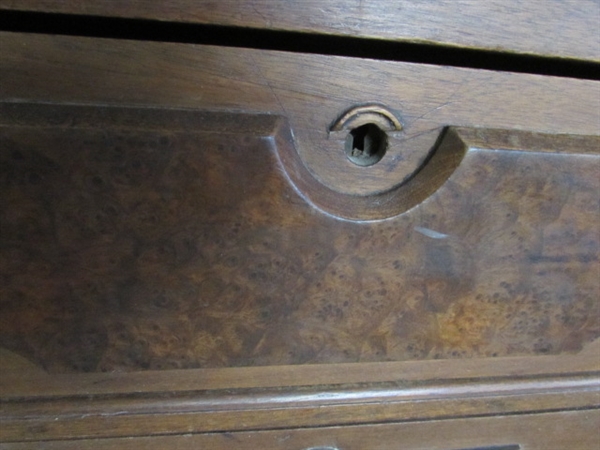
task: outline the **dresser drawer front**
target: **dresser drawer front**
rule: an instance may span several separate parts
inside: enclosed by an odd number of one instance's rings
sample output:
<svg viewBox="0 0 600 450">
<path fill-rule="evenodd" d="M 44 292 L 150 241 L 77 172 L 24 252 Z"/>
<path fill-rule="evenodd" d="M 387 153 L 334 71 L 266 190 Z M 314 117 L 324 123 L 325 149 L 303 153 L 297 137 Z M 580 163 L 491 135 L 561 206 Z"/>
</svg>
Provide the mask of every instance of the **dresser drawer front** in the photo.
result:
<svg viewBox="0 0 600 450">
<path fill-rule="evenodd" d="M 294 436 L 322 435 L 323 427 L 596 408 L 599 330 L 598 227 L 599 152 L 597 96 L 600 84 L 594 81 L 362 59 L 207 46 L 3 33 L 0 66 L 1 204 L 1 243 L 0 328 L 2 439 L 6 441 L 108 438 L 190 433 L 217 446 L 227 435 L 201 435 L 215 430 L 265 439 L 280 432 L 255 430 L 309 428 L 290 432 Z M 299 441 L 299 448 L 352 446 L 340 430 L 340 442 Z M 465 441 L 464 448 L 525 443 L 494 438 L 487 442 Z"/>
<path fill-rule="evenodd" d="M 555 355 L 578 353 L 598 337 L 598 280 L 599 212 L 593 206 L 598 189 L 599 147 L 596 127 L 598 82 L 345 58 L 214 47 L 6 34 L 2 39 L 6 57 L 2 59 L 3 124 L 2 203 L 9 205 L 2 217 L 4 326 L 0 344 L 53 373 L 175 369 Z M 349 160 L 346 147 L 366 119 L 383 128 L 386 151 L 379 163 L 362 167 Z"/>
<path fill-rule="evenodd" d="M 156 450 L 175 448 L 182 450 L 202 449 L 227 450 L 234 448 L 238 450 L 389 450 L 489 450 L 541 450 L 556 449 L 593 450 L 600 444 L 598 429 L 600 425 L 600 413 L 592 411 L 565 412 L 534 415 L 509 416 L 396 424 L 374 425 L 288 430 L 264 431 L 146 438 L 110 439 L 4 444 L 0 444 L 2 450 L 21 450 L 37 448 L 70 450 L 75 449 L 106 450 L 110 449 L 135 450 L 139 449 Z"/>
</svg>

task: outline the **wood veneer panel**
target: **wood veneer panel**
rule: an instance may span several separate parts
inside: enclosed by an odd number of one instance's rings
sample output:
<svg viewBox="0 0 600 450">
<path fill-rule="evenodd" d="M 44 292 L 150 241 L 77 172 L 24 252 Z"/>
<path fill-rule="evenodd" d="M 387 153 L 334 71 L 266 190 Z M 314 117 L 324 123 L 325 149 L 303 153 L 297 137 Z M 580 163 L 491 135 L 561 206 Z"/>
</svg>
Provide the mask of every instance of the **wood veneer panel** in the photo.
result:
<svg viewBox="0 0 600 450">
<path fill-rule="evenodd" d="M 552 139 L 513 132 L 511 141 L 497 147 L 504 133 L 462 130 L 451 131 L 455 140 L 465 139 L 461 164 L 437 193 L 407 213 L 384 222 L 361 223 L 338 220 L 315 210 L 295 192 L 278 165 L 277 150 L 261 132 L 274 127 L 275 116 L 217 115 L 210 119 L 193 112 L 15 104 L 6 104 L 2 134 L 3 271 L 1 344 L 55 373 L 372 361 L 435 359 L 571 353 L 598 337 L 597 296 L 597 213 L 588 205 L 598 188 L 598 139 L 570 137 Z M 415 179 L 425 186 L 442 171 L 435 166 L 445 141 Z M 448 157 L 437 164 L 444 169 Z"/>
<path fill-rule="evenodd" d="M 535 76 L 236 49 L 9 34 L 3 34 L 3 98 L 19 102 L 29 99 L 57 102 L 130 103 L 163 106 L 144 112 L 122 108 L 19 107 L 5 125 L 5 194 L 17 207 L 6 210 L 6 245 L 38 262 L 9 276 L 4 346 L 20 351 L 54 371 L 225 366 L 399 360 L 575 352 L 597 335 L 593 310 L 598 293 L 596 212 L 587 198 L 597 190 L 597 138 L 571 134 L 596 134 L 598 83 Z M 479 128 L 507 127 L 507 131 L 461 131 L 467 149 L 450 181 L 423 204 L 390 222 L 364 223 L 339 221 L 314 210 L 295 191 L 277 164 L 288 147 L 325 188 L 343 192 L 352 207 L 356 188 L 365 196 L 401 184 L 407 173 L 403 161 L 427 161 L 443 126 L 455 124 Z M 378 165 L 359 169 L 346 160 L 340 139 L 327 134 L 331 121 L 349 107 L 369 100 L 388 105 L 401 117 L 403 129 Z M 286 122 L 258 114 L 245 114 L 219 120 L 204 112 L 172 111 L 172 106 L 278 113 Z M 188 170 L 167 183 L 163 169 L 182 157 Z M 19 295 L 47 304 L 33 320 Z M 164 192 L 177 196 L 182 208 L 156 204 Z M 67 230 L 54 235 L 45 224 L 52 216 L 56 228 Z M 557 134 L 524 133 L 510 130 L 525 129 Z M 216 344 L 227 329 L 227 346 Z M 59 251 L 61 238 L 72 252 Z M 227 300 L 238 306 L 225 308 L 218 302 Z M 116 151 L 121 159 L 101 160 Z M 33 211 L 22 210 L 26 197 Z M 252 196 L 239 195 L 250 188 Z"/>
<path fill-rule="evenodd" d="M 575 376 L 555 385 L 532 379 L 525 388 L 504 384 L 502 378 L 516 375 L 581 374 L 598 369 L 595 306 L 599 280 L 592 275 L 597 263 L 597 214 L 593 196 L 597 192 L 597 83 L 405 64 L 193 46 L 3 34 L 0 93 L 16 110 L 35 100 L 51 104 L 28 109 L 32 114 L 9 114 L 10 120 L 2 122 L 8 149 L 2 156 L 13 160 L 3 167 L 6 198 L 15 200 L 15 208 L 2 210 L 7 223 L 13 225 L 7 242 L 19 242 L 17 248 L 53 252 L 48 242 L 63 238 L 85 252 L 116 242 L 112 232 L 136 217 L 135 207 L 122 220 L 102 222 L 105 201 L 166 192 L 162 171 L 170 158 L 183 155 L 185 164 L 215 178 L 199 190 L 203 178 L 183 172 L 166 191 L 230 222 L 229 210 L 254 212 L 244 231 L 252 242 L 257 223 L 267 227 L 270 236 L 285 229 L 299 231 L 321 222 L 325 239 L 316 241 L 323 249 L 334 248 L 341 269 L 352 268 L 329 233 L 355 229 L 365 238 L 341 249 L 365 252 L 375 263 L 349 278 L 361 281 L 360 290 L 380 280 L 368 271 L 394 268 L 389 242 L 397 242 L 395 232 L 412 233 L 408 245 L 445 246 L 447 236 L 471 240 L 465 254 L 486 255 L 482 248 L 498 250 L 491 266 L 506 264 L 504 270 L 479 270 L 456 245 L 446 245 L 453 258 L 449 273 L 436 271 L 439 249 L 429 256 L 419 249 L 404 254 L 423 256 L 413 261 L 427 286 L 427 296 L 418 299 L 419 317 L 435 317 L 438 326 L 414 330 L 420 344 L 436 336 L 447 360 L 46 375 L 12 364 L 12 374 L 2 377 L 4 440 L 131 435 L 478 415 L 490 413 L 543 411 L 597 406 L 597 384 L 593 375 L 578 384 Z M 170 253 L 146 261 L 136 257 L 116 268 L 89 257 L 76 264 L 78 252 L 58 252 L 60 264 L 48 264 L 43 258 L 14 273 L 39 280 L 52 272 L 46 290 L 35 283 L 14 283 L 30 302 L 39 298 L 57 308 L 30 308 L 16 299 L 10 304 L 11 320 L 3 324 L 5 344 L 54 371 L 101 370 L 99 362 L 111 347 L 84 326 L 102 327 L 125 312 L 132 321 L 154 319 L 185 338 L 162 342 L 165 333 L 144 336 L 151 353 L 148 361 L 183 361 L 175 356 L 190 343 L 181 322 L 203 319 L 174 303 L 152 302 L 153 295 L 103 296 L 94 306 L 94 294 L 81 296 L 84 301 L 63 301 L 84 278 L 132 272 L 147 286 L 164 282 L 181 289 L 180 278 L 167 276 L 184 268 L 187 260 L 175 244 L 168 271 L 163 266 Z M 380 170 L 360 172 L 364 189 L 376 192 L 382 186 L 397 187 L 401 157 L 411 152 L 426 161 L 444 126 L 451 128 L 466 149 L 455 172 L 431 198 L 389 222 L 360 223 L 340 221 L 313 208 L 291 186 L 281 165 L 282 146 L 293 144 L 308 168 L 324 170 L 324 176 L 344 161 L 336 150 L 341 144 L 327 136 L 331 122 L 352 105 L 376 101 L 397 111 L 405 128 Z M 392 327 L 392 334 L 383 333 L 386 346 L 351 345 L 351 352 L 335 345 L 362 341 L 366 335 L 360 321 L 369 321 L 374 316 L 360 309 L 377 303 L 359 300 L 345 306 L 342 297 L 355 285 L 331 278 L 348 316 L 361 332 L 353 338 L 335 314 L 322 318 L 316 295 L 280 319 L 297 321 L 308 334 L 293 334 L 294 327 L 282 327 L 292 338 L 267 345 L 267 351 L 298 344 L 310 352 L 272 352 L 262 361 L 267 364 L 435 358 L 435 352 L 412 353 L 409 348 L 390 345 L 407 327 Z M 330 392 L 320 383 L 338 383 L 342 402 L 298 408 L 298 392 L 261 397 L 259 389 L 240 399 L 247 407 L 227 401 L 230 393 L 209 392 L 209 402 L 198 392 L 212 389 L 313 384 L 314 392 Z M 432 401 L 423 401 L 404 383 L 383 402 L 373 385 L 358 395 L 374 403 L 358 403 L 345 382 L 439 380 L 421 393 Z M 41 218 L 55 206 L 81 195 L 83 216 L 47 228 Z M 247 364 L 248 349 L 218 348 L 217 365 L 200 356 L 188 367 Z M 202 222 L 181 214 L 146 229 L 149 234 L 183 225 L 186 233 Z M 230 239 L 242 226 L 208 228 L 234 250 L 255 252 L 256 246 L 234 245 Z M 356 189 L 356 168 L 346 169 L 324 183 L 339 183 L 338 189 Z M 123 143 L 117 159 L 86 172 L 86 157 L 108 158 Z M 511 320 L 496 309 L 516 307 L 515 322 L 490 333 L 497 320 Z M 225 273 L 246 281 L 253 295 L 266 285 L 253 285 L 247 268 Z M 248 322 L 243 314 L 226 317 L 243 325 L 229 337 L 261 322 Z M 122 356 L 140 355 L 126 338 L 124 347 L 112 346 Z M 118 186 L 116 197 L 94 191 L 104 185 Z M 486 346 L 502 343 L 500 354 L 522 357 L 485 358 L 497 351 Z M 284 252 L 288 264 L 302 259 L 302 252 Z M 407 305 L 395 301 L 388 290 L 380 295 L 395 308 Z M 466 391 L 442 380 L 466 378 Z M 167 218 L 170 211 L 152 208 L 149 217 Z M 257 297 L 233 298 L 239 305 L 251 306 Z M 113 393 L 156 393 L 145 398 L 133 395 L 101 397 Z M 165 392 L 179 391 L 184 397 L 165 402 Z M 253 186 L 250 197 L 227 193 Z M 71 223 L 70 233 L 48 233 Z M 311 339 L 325 328 L 331 339 Z M 501 377 L 491 388 L 481 377 Z M 121 364 L 120 369 L 139 370 L 145 366 Z M 223 150 L 246 150 L 243 158 Z M 205 186 L 222 187 L 214 197 Z M 9 270 L 20 258 L 6 258 Z M 65 103 L 89 103 L 86 107 L 66 106 Z M 486 294 L 477 299 L 473 285 Z M 124 108 L 129 103 L 153 108 Z M 299 243 L 297 236 L 278 242 Z M 434 331 L 425 339 L 417 331 Z M 83 395 L 102 394 L 83 402 Z"/>
<path fill-rule="evenodd" d="M 597 28 L 600 17 L 600 7 L 592 0 L 582 0 L 566 2 L 558 0 L 540 0 L 529 2 L 499 0 L 482 2 L 466 0 L 458 1 L 407 1 L 391 3 L 385 0 L 351 1 L 312 1 L 277 3 L 266 0 L 241 2 L 232 0 L 219 2 L 187 0 L 151 1 L 121 1 L 1 0 L 0 8 L 21 10 L 150 19 L 222 25 L 364 37 L 410 42 L 429 43 L 472 48 L 593 60 L 598 61 L 600 44 Z"/>
</svg>

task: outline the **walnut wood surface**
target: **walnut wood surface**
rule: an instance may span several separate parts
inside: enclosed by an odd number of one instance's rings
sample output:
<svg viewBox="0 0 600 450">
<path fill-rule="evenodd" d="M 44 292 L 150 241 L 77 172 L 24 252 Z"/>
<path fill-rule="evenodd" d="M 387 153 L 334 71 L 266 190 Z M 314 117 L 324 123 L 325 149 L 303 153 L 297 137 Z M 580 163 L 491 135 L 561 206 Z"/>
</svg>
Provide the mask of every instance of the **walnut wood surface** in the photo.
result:
<svg viewBox="0 0 600 450">
<path fill-rule="evenodd" d="M 312 209 L 294 190 L 278 167 L 276 153 L 259 129 L 274 128 L 275 116 L 212 115 L 213 128 L 205 114 L 164 110 L 144 111 L 6 104 L 2 132 L 2 225 L 3 267 L 1 343 L 53 372 L 134 370 L 473 357 L 575 352 L 598 335 L 597 299 L 598 237 L 594 227 L 600 219 L 588 206 L 600 188 L 597 138 L 567 137 L 553 139 L 511 132 L 513 150 L 495 145 L 508 133 L 459 130 L 469 149 L 451 178 L 428 201 L 391 221 L 368 223 L 343 222 Z M 440 177 L 434 156 L 418 176 L 427 176 L 429 164 Z M 434 184 L 428 177 L 420 184 Z"/>
<path fill-rule="evenodd" d="M 2 124 L 2 207 L 2 346 L 45 367 L 52 375 L 22 368 L 0 376 L 3 440 L 179 433 L 361 423 L 595 407 L 598 403 L 598 240 L 598 83 L 547 77 L 261 51 L 181 45 L 25 35 L 0 34 Z M 314 207 L 319 192 L 305 191 L 284 153 L 294 150 L 312 178 L 351 204 L 401 187 L 409 171 L 401 163 L 407 155 L 430 164 L 434 159 L 440 133 L 450 125 L 454 171 L 435 169 L 448 179 L 427 198 L 396 218 L 373 222 L 340 220 Z M 373 102 L 388 106 L 398 114 L 404 128 L 381 163 L 361 171 L 346 160 L 339 141 L 328 134 L 331 123 L 352 106 Z M 398 390 L 377 397 L 383 381 L 400 382 Z M 189 367 L 224 367 L 211 369 L 162 370 Z M 312 402 L 302 407 L 302 388 Z M 348 383 L 365 383 L 358 394 Z M 332 394 L 320 404 L 313 396 Z M 582 440 L 594 437 L 584 426 Z M 533 376 L 522 383 L 509 377 Z"/>
<path fill-rule="evenodd" d="M 10 443 L 0 444 L 0 450 L 21 450 L 43 448 L 50 450 L 57 449 L 97 450 L 112 449 L 135 450 L 139 449 L 156 450 L 175 448 L 183 450 L 203 448 L 218 450 L 241 449 L 304 449 L 333 448 L 341 450 L 396 450 L 400 448 L 408 450 L 426 449 L 433 450 L 502 450 L 535 449 L 544 450 L 555 449 L 590 450 L 598 447 L 600 440 L 597 432 L 600 415 L 597 410 L 564 412 L 530 415 L 523 415 L 394 424 L 298 429 L 288 429 L 273 431 L 204 434 L 139 438 L 56 441 L 28 443 Z"/>
<path fill-rule="evenodd" d="M 4 401 L 1 410 L 0 442 L 76 438 L 159 435 L 176 435 L 180 433 L 272 429 L 295 427 L 341 425 L 494 415 L 594 408 L 600 400 L 600 386 L 596 377 L 564 377 L 556 379 L 538 379 L 491 383 L 466 381 L 442 384 L 374 384 L 327 386 L 294 389 L 256 390 L 197 391 L 179 395 L 167 392 L 152 396 L 84 396 L 59 398 Z"/>
<path fill-rule="evenodd" d="M 357 59 L 201 46 L 58 37 L 28 36 L 6 33 L 0 40 L 3 57 L 0 64 L 4 76 L 0 91 L 2 98 L 83 103 L 157 105 L 279 114 L 286 117 L 292 130 L 297 151 L 310 173 L 331 190 L 348 195 L 368 195 L 394 189 L 416 166 L 406 167 L 405 161 L 424 161 L 439 137 L 442 128 L 449 125 L 512 130 L 517 129 L 555 134 L 597 134 L 599 82 L 589 81 Z M 365 168 L 350 163 L 340 149 L 344 141 L 328 133 L 332 123 L 352 106 L 372 103 L 386 105 L 401 118 L 403 132 L 392 137 L 385 156 L 378 164 Z"/>
<path fill-rule="evenodd" d="M 364 37 L 411 42 L 420 42 L 503 51 L 599 61 L 600 37 L 597 30 L 600 19 L 600 7 L 595 0 L 562 1 L 558 0 L 535 0 L 527 2 L 512 0 L 475 1 L 471 0 L 441 0 L 391 2 L 386 0 L 354 0 L 283 2 L 274 2 L 267 0 L 240 1 L 234 0 L 176 0 L 160 1 L 131 0 L 126 2 L 118 0 L 91 1 L 67 0 L 0 0 L 0 9 L 8 9 L 150 19 L 259 28 Z"/>
<path fill-rule="evenodd" d="M 596 340 L 576 355 L 493 358 L 475 358 L 448 360 L 428 360 L 401 362 L 318 364 L 201 369 L 97 373 L 75 373 L 50 375 L 40 370 L 23 371 L 16 373 L 5 371 L 0 379 L 0 397 L 9 401 L 40 397 L 48 398 L 70 396 L 78 394 L 106 396 L 133 393 L 159 394 L 167 391 L 181 393 L 205 390 L 282 388 L 286 387 L 352 384 L 359 383 L 400 383 L 466 380 L 476 381 L 505 377 L 509 379 L 561 375 L 567 367 L 569 373 L 597 373 L 600 369 L 598 355 L 600 340 Z"/>
<path fill-rule="evenodd" d="M 451 181 L 423 205 L 392 221 L 366 224 L 339 221 L 313 210 L 293 189 L 278 167 L 269 136 L 282 128 L 249 114 L 207 122 L 206 116 L 157 110 L 140 126 L 141 113 L 95 109 L 73 111 L 40 107 L 40 116 L 16 116 L 4 126 L 7 145 L 3 196 L 16 207 L 5 210 L 5 242 L 19 254 L 7 255 L 11 282 L 5 285 L 4 346 L 24 352 L 52 371 L 234 366 L 239 365 L 395 360 L 570 352 L 597 336 L 596 316 L 590 314 L 597 302 L 597 210 L 587 208 L 597 188 L 597 139 L 494 132 L 469 137 L 482 149 L 469 151 Z M 399 183 L 393 170 L 408 152 L 430 153 L 443 125 L 462 123 L 477 127 L 496 125 L 562 133 L 594 133 L 598 83 L 533 76 L 232 49 L 140 43 L 4 34 L 2 97 L 15 100 L 75 101 L 200 106 L 204 109 L 251 109 L 284 114 L 294 133 L 296 149 L 309 168 L 325 157 L 325 164 L 314 166 L 351 193 L 354 185 L 368 186 L 364 193 Z M 397 157 L 375 171 L 356 171 L 327 136 L 327 127 L 351 101 L 361 104 L 369 99 L 401 107 L 406 134 L 399 138 Z M 386 91 L 366 86 L 350 67 L 388 83 Z M 325 71 L 347 75 L 342 88 L 315 79 Z M 205 128 L 190 131 L 190 117 Z M 41 305 L 32 310 L 26 301 Z"/>
</svg>

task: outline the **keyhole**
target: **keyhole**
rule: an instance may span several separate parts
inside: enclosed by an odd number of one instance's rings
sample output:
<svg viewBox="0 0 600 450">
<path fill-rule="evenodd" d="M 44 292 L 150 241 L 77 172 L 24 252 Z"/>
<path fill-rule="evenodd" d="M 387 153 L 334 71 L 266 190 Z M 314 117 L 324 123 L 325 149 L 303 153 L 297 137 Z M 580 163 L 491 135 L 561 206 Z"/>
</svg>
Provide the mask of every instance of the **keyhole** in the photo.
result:
<svg viewBox="0 0 600 450">
<path fill-rule="evenodd" d="M 350 161 L 359 166 L 370 166 L 375 164 L 380 161 L 383 157 L 387 148 L 387 137 L 386 133 L 373 123 L 368 123 L 351 130 L 346 139 L 345 148 L 346 155 Z"/>
</svg>

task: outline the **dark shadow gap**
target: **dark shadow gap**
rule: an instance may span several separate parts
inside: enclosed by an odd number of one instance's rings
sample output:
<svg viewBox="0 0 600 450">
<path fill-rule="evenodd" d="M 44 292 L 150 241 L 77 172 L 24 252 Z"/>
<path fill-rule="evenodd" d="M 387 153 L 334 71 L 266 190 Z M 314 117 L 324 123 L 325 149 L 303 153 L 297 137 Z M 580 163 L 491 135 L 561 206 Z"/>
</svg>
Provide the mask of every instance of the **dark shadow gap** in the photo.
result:
<svg viewBox="0 0 600 450">
<path fill-rule="evenodd" d="M 437 45 L 387 41 L 375 39 L 233 27 L 167 22 L 137 19 L 112 18 L 80 15 L 11 11 L 0 11 L 0 30 L 5 31 L 89 37 L 198 44 L 283 51 L 298 53 L 332 55 L 469 68 L 508 72 L 526 73 L 570 78 L 600 80 L 600 64 L 586 61 L 461 48 Z"/>
</svg>

